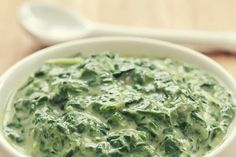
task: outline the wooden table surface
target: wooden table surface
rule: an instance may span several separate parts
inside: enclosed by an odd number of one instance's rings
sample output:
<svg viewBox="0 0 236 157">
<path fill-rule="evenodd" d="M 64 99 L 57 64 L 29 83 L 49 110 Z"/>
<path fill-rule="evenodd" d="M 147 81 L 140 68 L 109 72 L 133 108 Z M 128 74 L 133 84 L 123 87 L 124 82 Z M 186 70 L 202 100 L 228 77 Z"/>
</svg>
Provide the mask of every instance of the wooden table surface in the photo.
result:
<svg viewBox="0 0 236 157">
<path fill-rule="evenodd" d="M 54 3 L 65 6 L 68 8 L 72 9 L 81 15 L 95 21 L 122 25 L 151 27 L 158 28 L 181 29 L 198 30 L 221 31 L 236 31 L 236 18 L 235 14 L 236 0 L 47 0 L 47 2 Z M 24 1 L 20 0 L 1 0 L 0 3 L 0 74 L 6 70 L 10 66 L 22 58 L 43 47 L 40 44 L 29 36 L 18 24 L 16 18 L 16 13 L 17 7 Z M 228 54 L 220 52 L 215 52 L 217 53 L 208 55 L 224 67 L 236 78 L 236 55 Z"/>
</svg>

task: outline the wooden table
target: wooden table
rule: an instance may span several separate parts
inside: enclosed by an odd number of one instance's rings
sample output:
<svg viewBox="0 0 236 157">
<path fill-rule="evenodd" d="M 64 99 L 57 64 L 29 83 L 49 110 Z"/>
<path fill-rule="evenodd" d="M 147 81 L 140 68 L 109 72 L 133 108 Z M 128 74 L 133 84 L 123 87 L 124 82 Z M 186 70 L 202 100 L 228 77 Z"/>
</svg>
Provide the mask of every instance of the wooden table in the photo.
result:
<svg viewBox="0 0 236 157">
<path fill-rule="evenodd" d="M 56 3 L 70 8 L 82 15 L 92 20 L 96 21 L 122 25 L 151 27 L 160 28 L 179 29 L 221 31 L 236 31 L 236 18 L 235 14 L 236 0 L 46 0 L 52 3 Z M 43 48 L 39 43 L 31 38 L 18 24 L 16 18 L 16 9 L 22 2 L 22 0 L 1 0 L 0 5 L 0 73 L 4 72 L 7 68 L 25 56 L 29 55 L 36 50 Z M 236 78 L 236 55 L 221 53 L 223 52 L 219 52 L 210 55 L 208 55 L 223 66 Z"/>
</svg>

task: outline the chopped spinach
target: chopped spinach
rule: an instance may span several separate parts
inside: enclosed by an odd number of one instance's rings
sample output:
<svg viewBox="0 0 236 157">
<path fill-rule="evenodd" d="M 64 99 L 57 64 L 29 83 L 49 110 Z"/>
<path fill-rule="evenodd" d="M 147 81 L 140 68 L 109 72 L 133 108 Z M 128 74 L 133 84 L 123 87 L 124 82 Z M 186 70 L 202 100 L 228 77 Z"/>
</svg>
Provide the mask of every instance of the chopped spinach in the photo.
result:
<svg viewBox="0 0 236 157">
<path fill-rule="evenodd" d="M 167 58 L 159 59 L 137 58 L 127 58 L 111 53 L 101 53 L 83 57 L 79 55 L 71 58 L 50 59 L 36 71 L 17 92 L 13 99 L 13 113 L 5 127 L 5 132 L 9 139 L 24 149 L 30 155 L 34 157 L 180 157 L 201 156 L 221 143 L 228 128 L 235 116 L 235 105 L 231 94 L 213 77 L 204 71 L 190 65 Z"/>
</svg>

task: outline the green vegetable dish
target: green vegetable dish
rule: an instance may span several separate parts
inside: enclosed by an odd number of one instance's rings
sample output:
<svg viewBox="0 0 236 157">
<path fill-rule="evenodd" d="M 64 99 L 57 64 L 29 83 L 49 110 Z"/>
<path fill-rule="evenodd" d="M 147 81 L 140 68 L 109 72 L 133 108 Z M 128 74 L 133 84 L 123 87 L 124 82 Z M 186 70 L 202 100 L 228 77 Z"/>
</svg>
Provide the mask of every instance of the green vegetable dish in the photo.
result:
<svg viewBox="0 0 236 157">
<path fill-rule="evenodd" d="M 231 95 L 216 79 L 205 72 L 193 66 L 167 58 L 153 59 L 129 57 L 122 57 L 116 54 L 104 52 L 87 56 L 78 55 L 71 58 L 64 58 L 47 60 L 26 82 L 16 93 L 12 99 L 12 115 L 7 119 L 4 128 L 6 136 L 14 145 L 33 157 L 181 157 L 202 156 L 223 142 L 226 133 L 235 116 L 235 105 Z"/>
</svg>

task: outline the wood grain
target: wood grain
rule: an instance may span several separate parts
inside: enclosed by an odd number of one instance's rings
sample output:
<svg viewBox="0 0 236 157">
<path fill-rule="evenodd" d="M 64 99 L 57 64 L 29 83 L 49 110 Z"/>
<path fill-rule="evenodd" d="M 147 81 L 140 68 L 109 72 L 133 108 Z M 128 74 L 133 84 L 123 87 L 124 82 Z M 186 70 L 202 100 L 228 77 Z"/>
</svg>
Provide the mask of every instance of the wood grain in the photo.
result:
<svg viewBox="0 0 236 157">
<path fill-rule="evenodd" d="M 221 31 L 236 31 L 236 19 L 235 12 L 236 0 L 40 0 L 41 2 L 52 3 L 56 5 L 60 5 L 94 21 L 113 24 L 134 26 L 160 28 L 179 29 L 198 30 Z M 9 67 L 25 56 L 26 56 L 37 50 L 42 48 L 42 46 L 24 31 L 17 22 L 16 13 L 17 7 L 24 1 L 20 0 L 1 0 L 0 5 L 0 73 L 4 72 Z M 236 78 L 236 55 L 227 54 L 220 52 L 214 54 L 208 55 L 222 65 L 224 67 Z"/>
</svg>

